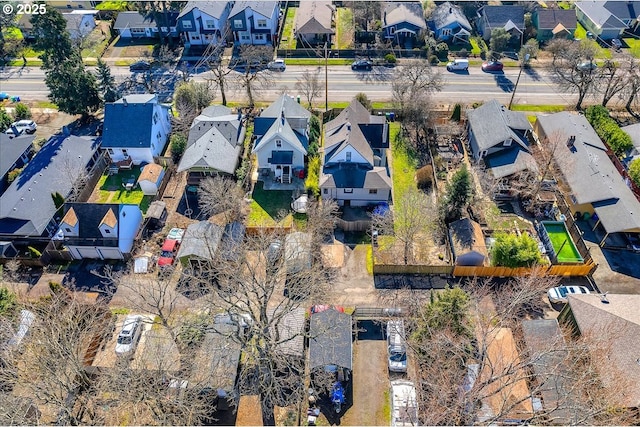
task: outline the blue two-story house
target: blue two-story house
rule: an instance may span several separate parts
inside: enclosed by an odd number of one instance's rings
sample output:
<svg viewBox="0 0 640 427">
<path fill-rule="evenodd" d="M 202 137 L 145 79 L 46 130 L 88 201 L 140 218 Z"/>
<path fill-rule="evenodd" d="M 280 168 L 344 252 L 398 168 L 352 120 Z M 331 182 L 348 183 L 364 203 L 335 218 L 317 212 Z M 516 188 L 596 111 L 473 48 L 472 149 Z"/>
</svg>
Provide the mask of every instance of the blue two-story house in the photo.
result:
<svg viewBox="0 0 640 427">
<path fill-rule="evenodd" d="M 277 41 L 277 34 L 280 11 L 277 1 L 254 0 L 256 1 L 236 1 L 231 11 L 229 17 L 229 22 L 233 36 L 234 44 L 241 45 L 274 45 Z"/>
<path fill-rule="evenodd" d="M 428 23 L 433 32 L 434 30 L 434 35 L 437 40 L 459 42 L 468 41 L 472 29 L 471 25 L 460 7 L 449 2 L 445 2 L 435 8 Z"/>
<path fill-rule="evenodd" d="M 382 26 L 385 38 L 392 41 L 396 45 L 407 49 L 411 49 L 417 45 L 419 40 L 418 35 L 427 29 L 423 8 L 421 3 L 417 1 L 409 2 L 388 2 L 383 9 Z"/>
<path fill-rule="evenodd" d="M 178 29 L 186 49 L 194 46 L 223 45 L 230 35 L 227 25 L 232 2 L 228 1 L 195 1 L 191 0 L 187 4 L 178 16 Z"/>
</svg>

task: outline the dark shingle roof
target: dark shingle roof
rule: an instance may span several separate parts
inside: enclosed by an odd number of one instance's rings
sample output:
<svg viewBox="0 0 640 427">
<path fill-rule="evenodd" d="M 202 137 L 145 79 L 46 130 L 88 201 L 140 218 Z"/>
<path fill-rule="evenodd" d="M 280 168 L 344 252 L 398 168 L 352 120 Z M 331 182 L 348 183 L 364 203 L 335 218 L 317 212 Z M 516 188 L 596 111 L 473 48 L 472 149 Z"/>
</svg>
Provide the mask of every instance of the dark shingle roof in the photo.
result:
<svg viewBox="0 0 640 427">
<path fill-rule="evenodd" d="M 562 9 L 543 9 L 541 8 L 536 11 L 538 18 L 538 29 L 554 29 L 558 24 L 562 24 L 566 28 L 570 30 L 575 30 L 577 26 L 577 19 L 575 9 L 570 9 L 566 10 Z"/>
<path fill-rule="evenodd" d="M 494 99 L 482 105 L 476 109 L 467 111 L 467 117 L 477 143 L 480 150 L 485 150 L 497 145 L 510 138 L 518 141 L 521 145 L 526 146 L 526 141 L 516 131 L 523 131 L 532 130 L 531 126 L 527 119 L 525 114 L 517 112 L 513 112 L 509 110 Z"/>
<path fill-rule="evenodd" d="M 386 27 L 403 23 L 409 23 L 419 28 L 426 29 L 427 27 L 424 17 L 424 13 L 422 5 L 419 1 L 404 2 L 390 2 L 385 5 L 383 16 L 383 27 Z"/>
<path fill-rule="evenodd" d="M 640 18 L 640 2 L 636 1 L 625 1 L 618 0 L 614 1 L 608 1 L 604 2 L 604 7 L 615 16 L 621 20 L 628 20 L 632 21 Z"/>
<path fill-rule="evenodd" d="M 524 6 L 508 6 L 503 5 L 499 6 L 483 6 L 482 13 L 485 17 L 491 29 L 502 28 L 510 21 L 514 23 L 518 29 L 523 30 L 525 29 L 524 16 Z"/>
<path fill-rule="evenodd" d="M 230 13 L 230 18 L 243 11 L 248 8 L 250 8 L 255 12 L 259 13 L 259 14 L 269 18 L 273 15 L 274 9 L 278 7 L 278 1 L 260 0 L 240 0 L 236 1 Z"/>
<path fill-rule="evenodd" d="M 120 12 L 117 18 L 113 28 L 119 30 L 131 28 L 157 28 L 157 24 L 154 20 L 152 15 L 145 15 L 139 12 Z M 175 26 L 178 14 L 176 13 L 169 13 L 169 27 Z"/>
<path fill-rule="evenodd" d="M 468 20 L 462 11 L 460 7 L 449 2 L 445 2 L 437 7 L 432 13 L 430 20 L 432 21 L 436 28 L 443 28 L 455 22 L 468 31 L 471 31 L 471 26 Z"/>
<path fill-rule="evenodd" d="M 527 170 L 534 171 L 538 171 L 537 164 L 532 154 L 517 144 L 513 144 L 509 149 L 502 150 L 484 157 L 485 164 L 491 171 L 494 177 L 498 179 L 510 176 L 519 172 Z"/>
<path fill-rule="evenodd" d="M 380 167 L 369 168 L 360 164 L 348 162 L 340 162 L 340 163 L 325 167 L 321 179 L 321 186 L 324 188 L 350 188 L 381 189 L 391 189 L 391 180 L 387 173 L 386 168 Z"/>
<path fill-rule="evenodd" d="M 103 239 L 103 243 L 107 243 L 108 241 L 112 241 L 112 246 L 117 246 L 117 242 L 120 228 L 118 226 L 118 236 L 113 236 L 108 239 L 104 238 L 99 228 L 107 214 L 111 211 L 116 218 L 120 218 L 120 205 L 116 204 L 86 203 L 65 203 L 64 208 L 65 215 L 71 209 L 73 209 L 78 220 L 79 228 L 78 239 Z M 107 244 L 102 244 L 99 246 L 110 246 Z"/>
<path fill-rule="evenodd" d="M 296 12 L 294 28 L 297 34 L 334 34 L 332 27 L 333 6 L 331 0 L 318 0 L 314 1 L 301 1 L 299 6 Z"/>
<path fill-rule="evenodd" d="M 214 0 L 200 0 L 194 1 L 192 0 L 187 3 L 178 16 L 179 18 L 190 12 L 196 8 L 207 15 L 216 18 L 221 18 L 221 16 L 227 7 L 228 1 Z"/>
<path fill-rule="evenodd" d="M 65 197 L 71 192 L 73 185 L 71 177 L 79 177 L 85 174 L 85 168 L 98 148 L 95 138 L 73 136 L 53 140 L 46 144 L 42 148 L 26 166 L 23 171 L 0 198 L 0 234 L 9 234 L 35 236 L 41 236 L 57 210 L 50 194 L 57 192 Z"/>
<path fill-rule="evenodd" d="M 352 370 L 352 320 L 350 315 L 338 311 L 332 308 L 318 313 L 311 314 L 310 322 L 309 357 L 311 370 L 318 368 L 323 368 L 328 365 L 334 365 Z"/>
<path fill-rule="evenodd" d="M 151 94 L 146 94 L 142 95 L 128 95 L 113 103 L 108 103 L 105 105 L 103 139 L 101 144 L 102 148 L 139 148 L 150 147 L 152 139 L 151 135 L 153 123 L 153 118 L 154 106 L 158 103 L 155 95 Z"/>
<path fill-rule="evenodd" d="M 32 145 L 35 135 L 28 135 L 24 134 L 17 137 L 13 137 L 4 133 L 0 133 L 0 177 L 2 177 L 10 171 L 10 169 L 13 165 L 23 154 Z"/>
</svg>

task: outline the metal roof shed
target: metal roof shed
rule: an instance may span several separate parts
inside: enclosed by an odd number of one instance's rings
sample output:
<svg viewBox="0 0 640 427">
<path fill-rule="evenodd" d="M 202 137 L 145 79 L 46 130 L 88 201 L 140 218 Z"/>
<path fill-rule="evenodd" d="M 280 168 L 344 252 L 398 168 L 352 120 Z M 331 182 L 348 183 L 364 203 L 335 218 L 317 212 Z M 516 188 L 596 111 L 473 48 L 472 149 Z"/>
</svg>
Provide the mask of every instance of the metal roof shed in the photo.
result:
<svg viewBox="0 0 640 427">
<path fill-rule="evenodd" d="M 324 311 L 312 314 L 310 322 L 309 356 L 310 362 L 309 368 L 312 370 L 332 365 L 352 370 L 352 320 L 350 315 L 338 311 L 332 308 Z"/>
</svg>

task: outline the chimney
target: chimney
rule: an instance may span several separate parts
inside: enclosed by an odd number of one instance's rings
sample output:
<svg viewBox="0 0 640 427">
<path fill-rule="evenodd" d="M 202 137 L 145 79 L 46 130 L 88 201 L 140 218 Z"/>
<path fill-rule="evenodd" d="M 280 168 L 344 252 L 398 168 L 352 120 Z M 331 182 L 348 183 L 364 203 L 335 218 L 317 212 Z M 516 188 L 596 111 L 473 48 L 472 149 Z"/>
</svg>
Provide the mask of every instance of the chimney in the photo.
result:
<svg viewBox="0 0 640 427">
<path fill-rule="evenodd" d="M 449 8 L 449 13 L 452 14 L 453 12 L 452 7 Z"/>
<path fill-rule="evenodd" d="M 126 98 L 127 97 L 123 97 L 123 103 L 126 108 L 128 106 L 128 102 Z"/>
</svg>

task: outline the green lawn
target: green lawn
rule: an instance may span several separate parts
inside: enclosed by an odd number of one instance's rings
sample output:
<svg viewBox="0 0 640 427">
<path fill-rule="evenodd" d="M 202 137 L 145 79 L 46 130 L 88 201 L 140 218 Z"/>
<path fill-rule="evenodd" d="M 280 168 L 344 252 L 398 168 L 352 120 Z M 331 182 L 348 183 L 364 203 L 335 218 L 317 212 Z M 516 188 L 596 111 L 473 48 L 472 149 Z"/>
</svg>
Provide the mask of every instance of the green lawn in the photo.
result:
<svg viewBox="0 0 640 427">
<path fill-rule="evenodd" d="M 611 49 L 607 48 L 600 47 L 600 46 L 595 40 L 591 40 L 587 39 L 587 30 L 578 22 L 576 29 L 574 33 L 574 38 L 582 40 L 586 43 L 592 43 L 596 51 L 595 59 L 610 59 L 612 56 Z"/>
<path fill-rule="evenodd" d="M 546 105 L 542 104 L 538 105 L 534 104 L 518 104 L 512 106 L 512 110 L 515 111 L 543 112 L 548 113 L 554 113 L 564 111 L 567 109 L 567 106 L 561 105 Z"/>
<path fill-rule="evenodd" d="M 418 162 L 415 153 L 412 152 L 399 137 L 400 131 L 400 122 L 393 122 L 389 124 L 390 132 L 390 138 L 392 145 L 392 158 L 393 177 L 392 175 L 394 201 L 399 200 L 406 191 L 411 187 L 416 188 L 415 180 L 414 180 L 417 164 Z"/>
<path fill-rule="evenodd" d="M 289 65 L 317 66 L 325 66 L 325 58 L 286 58 L 286 64 Z M 327 61 L 328 65 L 348 65 L 352 63 L 354 59 L 329 58 Z"/>
<path fill-rule="evenodd" d="M 97 26 L 87 37 L 82 44 L 81 56 L 84 58 L 97 58 L 101 57 L 109 44 L 109 38 L 103 35 L 101 29 Z"/>
<path fill-rule="evenodd" d="M 97 203 L 104 203 L 129 204 L 138 204 L 142 212 L 145 214 L 154 196 L 145 196 L 140 189 L 136 189 L 128 191 L 122 186 L 127 180 L 132 179 L 136 180 L 140 174 L 140 167 L 135 167 L 130 171 L 123 171 L 115 175 L 109 175 L 105 173 L 100 179 L 97 184 L 99 190 Z"/>
<path fill-rule="evenodd" d="M 293 29 L 295 21 L 295 14 L 298 8 L 292 7 L 288 7 L 287 13 L 281 38 L 279 47 L 283 49 L 296 49 L 296 40 L 293 34 Z"/>
<path fill-rule="evenodd" d="M 574 37 L 577 39 L 586 39 L 586 35 L 587 31 L 578 21 L 576 29 L 574 33 Z"/>
<path fill-rule="evenodd" d="M 557 6 L 561 8 L 566 10 L 570 9 L 571 3 L 567 1 L 559 1 L 557 4 Z"/>
<path fill-rule="evenodd" d="M 354 46 L 354 38 L 353 15 L 351 8 L 338 8 L 336 14 L 336 37 L 337 49 L 352 49 Z"/>
<path fill-rule="evenodd" d="M 629 46 L 629 53 L 636 58 L 640 58 L 640 39 L 626 38 L 624 40 L 625 44 Z"/>
<path fill-rule="evenodd" d="M 291 225 L 292 219 L 290 206 L 292 201 L 292 191 L 285 191 L 277 190 L 265 191 L 263 188 L 263 182 L 258 181 L 254 187 L 248 220 L 248 226 L 273 226 L 277 224 L 276 219 L 284 217 L 284 221 L 281 221 L 281 225 Z"/>
</svg>

